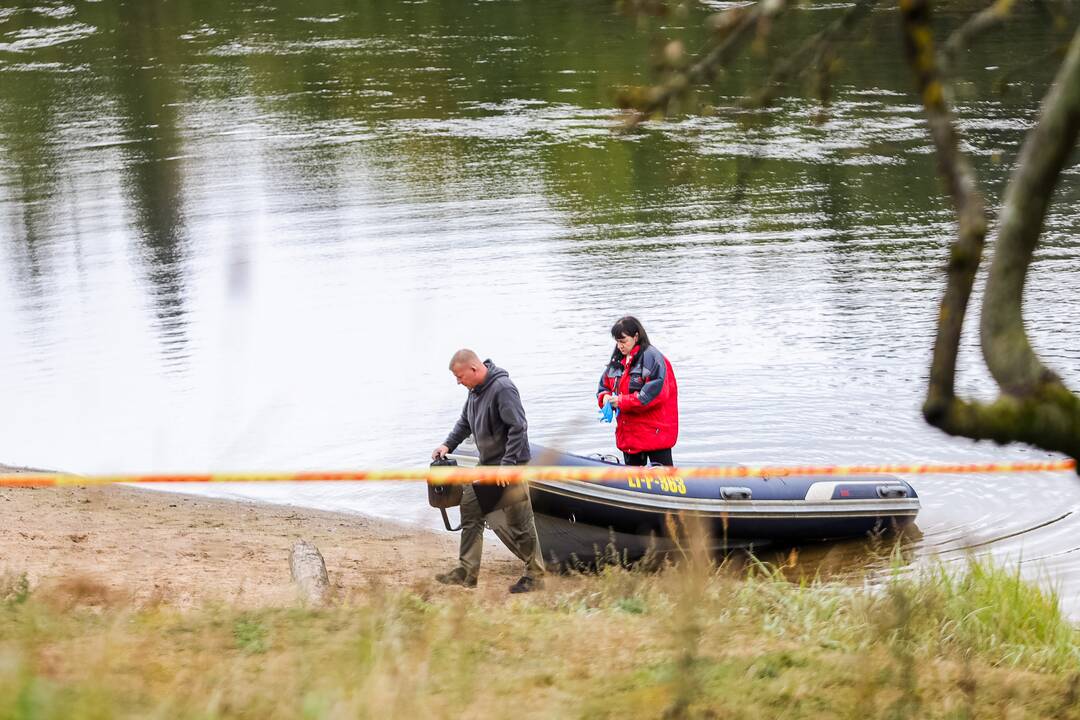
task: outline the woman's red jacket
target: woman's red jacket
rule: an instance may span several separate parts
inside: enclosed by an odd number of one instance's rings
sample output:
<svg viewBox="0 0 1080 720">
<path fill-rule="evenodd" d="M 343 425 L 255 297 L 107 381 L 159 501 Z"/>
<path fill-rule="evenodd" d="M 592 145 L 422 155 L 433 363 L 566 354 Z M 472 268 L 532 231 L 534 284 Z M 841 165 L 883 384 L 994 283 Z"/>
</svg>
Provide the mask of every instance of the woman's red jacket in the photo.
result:
<svg viewBox="0 0 1080 720">
<path fill-rule="evenodd" d="M 620 397 L 616 433 L 616 445 L 622 452 L 633 453 L 672 448 L 678 439 L 678 394 L 676 378 L 670 363 L 656 348 L 650 345 L 642 351 L 637 345 L 628 356 L 611 360 L 600 378 L 597 395 L 598 403 L 602 408 L 605 395 L 616 394 Z"/>
</svg>

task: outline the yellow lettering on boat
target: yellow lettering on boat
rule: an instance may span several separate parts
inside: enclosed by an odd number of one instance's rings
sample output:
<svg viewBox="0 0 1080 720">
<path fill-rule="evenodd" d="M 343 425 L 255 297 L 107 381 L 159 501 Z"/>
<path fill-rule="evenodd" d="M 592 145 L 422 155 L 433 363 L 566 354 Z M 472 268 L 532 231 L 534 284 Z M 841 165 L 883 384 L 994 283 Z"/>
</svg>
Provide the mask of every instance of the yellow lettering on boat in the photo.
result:
<svg viewBox="0 0 1080 720">
<path fill-rule="evenodd" d="M 657 484 L 660 491 L 665 493 L 687 495 L 687 489 L 684 480 L 679 477 L 670 477 L 662 476 L 654 478 L 646 476 L 644 477 L 631 477 L 627 478 L 627 486 L 631 489 L 642 489 L 644 484 L 644 489 L 653 490 L 653 483 Z"/>
</svg>

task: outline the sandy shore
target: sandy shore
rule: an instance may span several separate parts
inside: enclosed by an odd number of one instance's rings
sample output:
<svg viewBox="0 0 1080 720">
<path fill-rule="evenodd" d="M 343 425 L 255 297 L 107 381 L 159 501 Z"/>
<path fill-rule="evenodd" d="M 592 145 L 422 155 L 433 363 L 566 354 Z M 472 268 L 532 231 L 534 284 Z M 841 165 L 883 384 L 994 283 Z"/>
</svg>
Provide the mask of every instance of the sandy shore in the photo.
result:
<svg viewBox="0 0 1080 720">
<path fill-rule="evenodd" d="M 454 567 L 458 534 L 439 533 L 361 516 L 282 506 L 192 497 L 125 486 L 99 488 L 0 489 L 0 574 L 26 575 L 32 586 L 88 581 L 138 602 L 162 602 L 183 606 L 208 601 L 222 601 L 245 606 L 287 605 L 297 602 L 288 562 L 290 548 L 299 537 L 314 543 L 323 554 L 332 586 L 340 599 L 368 591 L 374 587 L 408 587 L 424 592 L 475 592 L 482 596 L 502 596 L 521 571 L 520 563 L 496 541 L 487 542 L 479 589 L 475 591 L 444 587 L 431 580 L 434 573 Z M 0 465 L 0 472 L 19 470 Z"/>
</svg>

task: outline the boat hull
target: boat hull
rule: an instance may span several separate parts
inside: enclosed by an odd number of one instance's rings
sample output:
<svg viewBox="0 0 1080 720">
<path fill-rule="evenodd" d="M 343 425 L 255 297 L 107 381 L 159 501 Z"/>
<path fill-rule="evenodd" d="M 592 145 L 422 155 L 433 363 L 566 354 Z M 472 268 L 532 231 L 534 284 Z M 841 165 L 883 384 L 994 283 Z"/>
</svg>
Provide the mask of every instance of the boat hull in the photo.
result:
<svg viewBox="0 0 1080 720">
<path fill-rule="evenodd" d="M 589 492 L 584 497 L 565 492 L 570 484 L 530 483 L 530 492 L 539 538 L 546 562 L 551 568 L 589 566 L 602 562 L 632 563 L 651 553 L 662 555 L 677 549 L 677 539 L 694 530 L 706 533 L 708 546 L 715 552 L 737 549 L 749 549 L 870 536 L 899 530 L 913 521 L 917 512 L 917 505 L 895 506 L 822 508 L 792 501 L 786 504 L 743 503 L 738 508 L 662 507 L 632 507 L 613 503 L 601 493 Z"/>
<path fill-rule="evenodd" d="M 530 482 L 529 490 L 541 546 L 548 566 L 554 568 L 610 562 L 632 563 L 653 552 L 659 555 L 674 551 L 689 531 L 704 532 L 713 551 L 815 542 L 859 537 L 897 531 L 914 520 L 921 506 L 917 494 L 907 482 L 892 476 L 828 478 L 786 476 L 725 478 L 639 479 L 629 472 L 626 479 L 601 482 L 550 480 Z M 534 464 L 564 466 L 626 467 L 614 462 L 553 451 L 533 445 Z M 468 464 L 468 453 L 458 458 Z M 497 526 L 500 519 L 488 517 Z"/>
</svg>

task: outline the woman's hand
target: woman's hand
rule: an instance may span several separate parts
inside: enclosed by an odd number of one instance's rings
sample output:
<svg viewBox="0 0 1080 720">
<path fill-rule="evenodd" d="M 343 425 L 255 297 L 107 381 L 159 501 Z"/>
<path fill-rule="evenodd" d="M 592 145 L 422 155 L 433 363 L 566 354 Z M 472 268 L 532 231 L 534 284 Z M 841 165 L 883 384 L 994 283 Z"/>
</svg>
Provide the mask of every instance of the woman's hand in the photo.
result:
<svg viewBox="0 0 1080 720">
<path fill-rule="evenodd" d="M 605 397 L 605 402 L 609 404 L 614 408 L 618 408 L 619 406 L 620 399 L 618 395 L 610 395 Z"/>
</svg>

